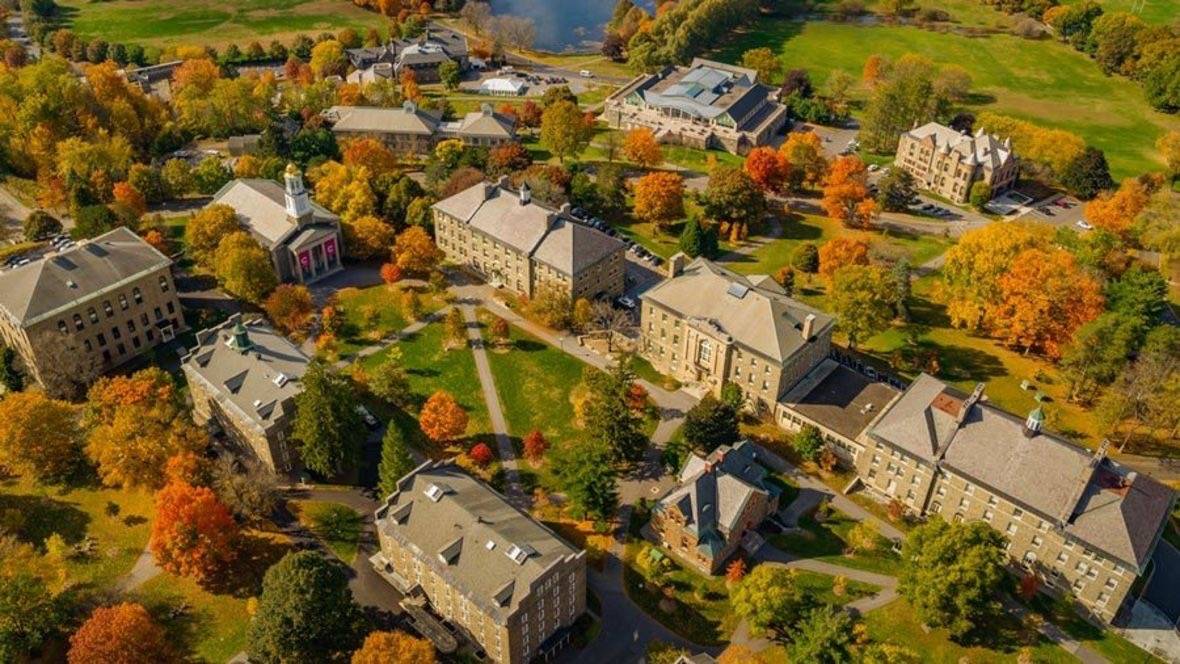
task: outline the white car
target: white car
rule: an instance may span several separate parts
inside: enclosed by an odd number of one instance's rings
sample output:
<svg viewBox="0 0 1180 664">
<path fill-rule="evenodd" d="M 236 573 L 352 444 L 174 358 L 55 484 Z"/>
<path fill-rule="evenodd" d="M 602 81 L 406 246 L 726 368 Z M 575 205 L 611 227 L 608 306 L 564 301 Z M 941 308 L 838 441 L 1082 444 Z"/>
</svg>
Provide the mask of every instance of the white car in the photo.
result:
<svg viewBox="0 0 1180 664">
<path fill-rule="evenodd" d="M 1083 230 L 1092 230 L 1093 226 L 1084 219 L 1080 219 L 1074 223 L 1079 228 Z"/>
<path fill-rule="evenodd" d="M 617 298 L 616 302 L 625 309 L 632 310 L 636 308 L 636 302 L 629 296 L 624 295 Z"/>
<path fill-rule="evenodd" d="M 582 69 L 584 70 L 580 70 L 579 75 L 584 78 L 594 78 L 594 73 L 589 70 Z"/>
</svg>

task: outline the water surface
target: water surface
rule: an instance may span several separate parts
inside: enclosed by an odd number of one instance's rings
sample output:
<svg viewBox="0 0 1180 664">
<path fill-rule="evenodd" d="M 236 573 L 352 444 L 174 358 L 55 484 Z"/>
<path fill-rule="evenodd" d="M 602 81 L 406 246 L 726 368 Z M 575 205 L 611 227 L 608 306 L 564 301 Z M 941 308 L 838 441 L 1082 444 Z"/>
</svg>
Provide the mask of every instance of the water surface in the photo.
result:
<svg viewBox="0 0 1180 664">
<path fill-rule="evenodd" d="M 531 18 L 536 24 L 536 35 L 535 49 L 551 51 L 590 51 L 599 49 L 605 24 L 609 21 L 614 5 L 614 0 L 491 0 L 491 7 L 496 14 L 507 14 Z"/>
</svg>

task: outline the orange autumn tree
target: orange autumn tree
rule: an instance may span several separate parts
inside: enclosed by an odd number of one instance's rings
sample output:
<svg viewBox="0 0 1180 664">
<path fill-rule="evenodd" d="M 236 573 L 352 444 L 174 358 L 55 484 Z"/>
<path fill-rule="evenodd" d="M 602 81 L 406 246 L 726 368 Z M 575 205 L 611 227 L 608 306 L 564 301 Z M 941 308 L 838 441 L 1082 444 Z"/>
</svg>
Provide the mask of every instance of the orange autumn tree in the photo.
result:
<svg viewBox="0 0 1180 664">
<path fill-rule="evenodd" d="M 650 129 L 642 127 L 628 131 L 624 141 L 623 150 L 624 155 L 633 162 L 643 167 L 652 168 L 663 163 L 663 157 L 662 150 Z"/>
<path fill-rule="evenodd" d="M 683 180 L 679 174 L 659 171 L 646 174 L 634 184 L 634 213 L 637 218 L 652 223 L 663 230 L 673 222 L 684 217 L 684 189 Z"/>
<path fill-rule="evenodd" d="M 877 213 L 876 203 L 869 195 L 867 184 L 867 171 L 864 163 L 857 156 L 849 155 L 837 158 L 832 164 L 824 180 L 822 206 L 825 212 L 831 217 L 839 220 L 852 227 L 864 228 L 870 225 Z"/>
<path fill-rule="evenodd" d="M 367 168 L 374 178 L 378 176 L 395 171 L 398 164 L 396 156 L 383 142 L 370 138 L 364 138 L 346 141 L 342 151 L 343 161 L 346 166 Z"/>
<path fill-rule="evenodd" d="M 1150 197 L 1150 192 L 1138 179 L 1128 178 L 1122 182 L 1118 190 L 1112 193 L 1106 192 L 1085 205 L 1084 214 L 1087 221 L 1094 226 L 1121 235 L 1126 235 L 1135 219 L 1146 206 Z"/>
<path fill-rule="evenodd" d="M 303 334 L 307 332 L 314 310 L 314 305 L 310 292 L 306 286 L 301 285 L 281 284 L 268 296 L 263 307 L 271 321 L 280 329 L 288 334 Z"/>
<path fill-rule="evenodd" d="M 114 184 L 112 192 L 114 201 L 127 207 L 135 212 L 137 216 L 143 216 L 147 211 L 147 203 L 145 197 L 141 192 L 128 182 L 121 181 Z"/>
<path fill-rule="evenodd" d="M 1007 344 L 1029 351 L 1042 353 L 1053 359 L 1060 358 L 1063 347 L 1071 341 L 1076 330 L 1102 313 L 1105 304 L 1101 284 L 1078 265 L 1072 254 L 1061 248 L 1030 248 L 1018 254 L 997 281 L 1000 300 L 989 308 L 988 317 L 991 331 Z"/>
<path fill-rule="evenodd" d="M 207 434 L 192 423 L 169 375 L 157 366 L 127 376 L 103 377 L 90 388 L 84 414 L 84 424 L 89 433 L 85 445 L 86 454 L 96 464 L 100 478 L 108 486 L 157 488 L 164 483 L 166 463 L 174 455 L 187 451 L 200 452 L 208 443 Z"/>
<path fill-rule="evenodd" d="M 361 648 L 354 653 L 351 659 L 351 664 L 433 664 L 437 661 L 434 647 L 429 640 L 414 637 L 404 632 L 396 630 L 372 632 L 366 638 Z"/>
<path fill-rule="evenodd" d="M 807 132 L 796 131 L 788 134 L 787 139 L 779 150 L 791 166 L 788 176 L 788 184 L 791 189 L 798 189 L 804 184 L 815 186 L 822 182 L 828 167 L 827 161 L 823 154 L 822 142 L 819 136 L 813 132 Z"/>
<path fill-rule="evenodd" d="M 70 638 L 70 647 L 67 657 L 69 664 L 161 664 L 181 661 L 163 628 L 155 622 L 143 606 L 136 603 L 122 603 L 113 606 L 96 608 L 88 619 Z"/>
<path fill-rule="evenodd" d="M 420 412 L 419 419 L 420 428 L 434 442 L 443 443 L 452 441 L 464 435 L 466 431 L 468 422 L 468 415 L 451 394 L 443 390 L 439 390 L 430 396 Z"/>
<path fill-rule="evenodd" d="M 853 265 L 869 265 L 869 245 L 865 240 L 844 236 L 839 236 L 830 240 L 819 248 L 819 274 L 826 279 L 830 279 L 835 272 L 842 267 Z"/>
<path fill-rule="evenodd" d="M 1010 222 L 1001 224 L 990 224 L 963 234 L 956 245 L 947 251 L 942 271 L 943 279 L 942 291 L 951 325 L 975 331 L 985 326 L 988 307 L 999 300 L 997 281 L 1007 271 L 1015 257 L 1026 249 L 1046 246 L 1048 242 L 1045 226 Z"/>
<path fill-rule="evenodd" d="M 238 527 L 229 509 L 207 487 L 195 487 L 182 482 L 172 482 L 156 494 L 156 517 L 152 530 L 149 546 L 158 564 L 170 573 L 194 578 L 198 583 L 206 583 L 236 558 L 236 546 Z"/>
<path fill-rule="evenodd" d="M 744 163 L 744 169 L 747 174 L 763 191 L 778 193 L 782 192 L 787 186 L 790 175 L 791 166 L 785 154 L 770 147 L 758 147 L 749 153 Z"/>
<path fill-rule="evenodd" d="M 422 275 L 431 271 L 443 257 L 442 252 L 436 246 L 426 230 L 419 226 L 411 226 L 398 235 L 395 240 L 392 252 L 393 262 L 405 273 Z"/>
</svg>

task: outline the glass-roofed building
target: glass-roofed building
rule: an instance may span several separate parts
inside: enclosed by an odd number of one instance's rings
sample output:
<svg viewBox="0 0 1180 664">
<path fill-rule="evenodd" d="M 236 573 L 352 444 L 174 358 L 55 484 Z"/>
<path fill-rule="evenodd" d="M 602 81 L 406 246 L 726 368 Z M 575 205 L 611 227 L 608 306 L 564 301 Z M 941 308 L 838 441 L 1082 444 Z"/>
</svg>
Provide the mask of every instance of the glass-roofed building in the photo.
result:
<svg viewBox="0 0 1180 664">
<path fill-rule="evenodd" d="M 720 149 L 743 155 L 753 148 L 768 143 L 775 134 L 781 131 L 787 120 L 787 108 L 777 100 L 777 91 L 772 87 L 758 83 L 756 71 L 698 58 L 688 67 L 669 67 L 657 73 L 641 75 L 606 99 L 605 116 L 612 127 L 621 129 L 650 128 L 660 142 L 706 149 Z"/>
</svg>

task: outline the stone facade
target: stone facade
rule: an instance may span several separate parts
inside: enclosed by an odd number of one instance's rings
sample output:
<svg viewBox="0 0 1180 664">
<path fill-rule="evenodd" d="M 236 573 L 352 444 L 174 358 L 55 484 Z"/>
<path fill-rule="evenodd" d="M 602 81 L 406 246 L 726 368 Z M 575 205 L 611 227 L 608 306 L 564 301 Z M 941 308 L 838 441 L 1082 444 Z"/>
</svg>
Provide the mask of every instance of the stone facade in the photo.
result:
<svg viewBox="0 0 1180 664">
<path fill-rule="evenodd" d="M 742 277 L 700 258 L 685 268 L 682 255 L 670 260 L 673 277 L 642 295 L 640 355 L 649 361 L 659 372 L 717 395 L 727 381 L 740 386 L 752 407 L 763 412 L 771 410 L 779 397 L 830 353 L 832 322 L 829 317 L 786 296 L 774 282 L 764 277 Z"/>
<path fill-rule="evenodd" d="M 933 122 L 901 134 L 894 163 L 895 167 L 902 168 L 914 176 L 919 186 L 960 204 L 968 202 L 972 188 L 977 181 L 990 185 L 993 197 L 1015 185 L 1019 171 L 1019 161 L 1012 151 L 1010 139 L 1001 140 L 980 130 L 974 136 L 961 134 L 953 129 Z"/>
<path fill-rule="evenodd" d="M 501 181 L 497 184 L 483 183 L 436 204 L 433 209 L 436 243 L 450 261 L 472 269 L 493 285 L 530 298 L 547 293 L 556 293 L 571 300 L 618 296 L 624 291 L 625 249 L 621 242 L 597 230 L 580 224 L 569 213 L 569 205 L 556 210 L 533 201 L 527 187 L 514 193 Z"/>
<path fill-rule="evenodd" d="M 71 355 L 70 367 L 93 367 L 100 371 L 111 370 L 166 342 L 187 329 L 171 272 L 171 261 L 126 228 L 119 228 L 74 247 L 0 274 L 0 338 L 17 353 L 30 377 L 44 383 L 54 364 Z"/>
<path fill-rule="evenodd" d="M 552 655 L 569 637 L 570 627 L 586 609 L 586 556 L 527 515 L 511 506 L 506 498 L 448 462 L 428 462 L 401 480 L 398 487 L 375 516 L 380 552 L 372 561 L 383 576 L 407 596 L 424 598 L 434 613 L 460 628 L 462 633 L 486 652 L 489 661 L 505 664 L 522 664 Z"/>
</svg>

